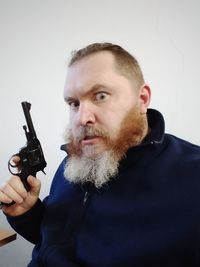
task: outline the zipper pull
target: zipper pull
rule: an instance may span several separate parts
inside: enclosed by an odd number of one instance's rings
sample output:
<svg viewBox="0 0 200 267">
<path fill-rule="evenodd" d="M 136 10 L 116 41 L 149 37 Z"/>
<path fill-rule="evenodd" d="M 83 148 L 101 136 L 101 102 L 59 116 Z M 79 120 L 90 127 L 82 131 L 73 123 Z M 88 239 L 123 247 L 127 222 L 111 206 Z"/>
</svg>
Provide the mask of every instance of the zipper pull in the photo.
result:
<svg viewBox="0 0 200 267">
<path fill-rule="evenodd" d="M 89 193 L 86 191 L 84 197 L 83 202 L 83 204 L 84 206 L 88 198 Z"/>
</svg>

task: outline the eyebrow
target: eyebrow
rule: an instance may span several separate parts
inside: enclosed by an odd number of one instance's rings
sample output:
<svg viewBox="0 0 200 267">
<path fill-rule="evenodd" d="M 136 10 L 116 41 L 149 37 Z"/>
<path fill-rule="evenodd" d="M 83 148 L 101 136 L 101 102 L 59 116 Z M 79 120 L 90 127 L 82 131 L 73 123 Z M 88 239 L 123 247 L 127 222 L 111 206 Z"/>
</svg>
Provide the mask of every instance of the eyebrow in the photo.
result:
<svg viewBox="0 0 200 267">
<path fill-rule="evenodd" d="M 90 88 L 84 95 L 86 95 L 86 96 L 96 92 L 102 88 L 109 88 L 104 84 L 96 84 Z M 74 97 L 66 96 L 65 99 L 66 102 L 68 103 L 77 99 L 78 98 Z"/>
<path fill-rule="evenodd" d="M 75 98 L 71 97 L 65 97 L 64 99 L 66 103 L 69 103 L 75 100 Z"/>
</svg>

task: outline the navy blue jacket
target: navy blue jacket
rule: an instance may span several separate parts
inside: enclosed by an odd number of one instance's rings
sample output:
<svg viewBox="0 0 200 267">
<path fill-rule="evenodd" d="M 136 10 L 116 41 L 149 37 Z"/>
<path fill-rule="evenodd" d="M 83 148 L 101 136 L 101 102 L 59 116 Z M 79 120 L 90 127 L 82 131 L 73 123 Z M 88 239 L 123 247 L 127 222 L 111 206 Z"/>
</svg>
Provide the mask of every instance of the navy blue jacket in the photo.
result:
<svg viewBox="0 0 200 267">
<path fill-rule="evenodd" d="M 134 148 L 129 149 L 125 158 L 120 162 L 119 173 L 107 184 L 100 189 L 95 189 L 90 183 L 83 186 L 67 182 L 63 175 L 63 171 L 66 159 L 61 164 L 57 171 L 53 180 L 49 196 L 43 202 L 39 200 L 35 206 L 25 214 L 17 217 L 8 217 L 8 221 L 16 231 L 28 240 L 36 244 L 29 267 L 45 266 L 50 267 L 148 267 L 186 267 L 200 266 L 200 147 L 168 134 L 164 134 L 164 121 L 162 115 L 157 111 L 148 109 L 148 120 L 151 131 L 142 144 Z"/>
</svg>

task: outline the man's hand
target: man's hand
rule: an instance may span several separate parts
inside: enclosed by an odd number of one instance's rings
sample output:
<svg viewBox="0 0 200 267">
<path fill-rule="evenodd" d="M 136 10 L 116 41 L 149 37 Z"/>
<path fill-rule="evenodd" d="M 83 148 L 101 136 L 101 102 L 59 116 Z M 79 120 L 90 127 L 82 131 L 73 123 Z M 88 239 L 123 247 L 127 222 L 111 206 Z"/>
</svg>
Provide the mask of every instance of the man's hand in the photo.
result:
<svg viewBox="0 0 200 267">
<path fill-rule="evenodd" d="M 27 181 L 31 188 L 29 192 L 26 191 L 23 184 L 18 176 L 12 176 L 9 180 L 0 187 L 0 202 L 6 203 L 10 203 L 15 202 L 13 205 L 9 206 L 3 205 L 2 210 L 8 215 L 12 216 L 16 216 L 21 215 L 30 209 L 34 206 L 38 199 L 39 193 L 40 192 L 41 184 L 40 180 L 32 176 L 27 177 Z"/>
</svg>

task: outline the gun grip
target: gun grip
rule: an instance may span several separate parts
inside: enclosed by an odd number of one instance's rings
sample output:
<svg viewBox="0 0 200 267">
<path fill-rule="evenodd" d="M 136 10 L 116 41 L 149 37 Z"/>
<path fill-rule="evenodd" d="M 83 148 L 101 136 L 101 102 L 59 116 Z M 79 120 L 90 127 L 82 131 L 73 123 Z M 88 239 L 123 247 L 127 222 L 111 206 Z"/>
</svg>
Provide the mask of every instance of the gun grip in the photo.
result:
<svg viewBox="0 0 200 267">
<path fill-rule="evenodd" d="M 27 168 L 23 168 L 22 170 L 18 175 L 20 178 L 27 192 L 30 191 L 31 188 L 27 181 L 28 176 L 31 175 L 35 177 L 36 176 L 36 172 L 32 169 Z"/>
</svg>

